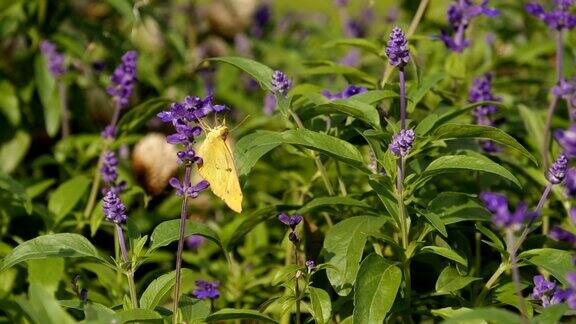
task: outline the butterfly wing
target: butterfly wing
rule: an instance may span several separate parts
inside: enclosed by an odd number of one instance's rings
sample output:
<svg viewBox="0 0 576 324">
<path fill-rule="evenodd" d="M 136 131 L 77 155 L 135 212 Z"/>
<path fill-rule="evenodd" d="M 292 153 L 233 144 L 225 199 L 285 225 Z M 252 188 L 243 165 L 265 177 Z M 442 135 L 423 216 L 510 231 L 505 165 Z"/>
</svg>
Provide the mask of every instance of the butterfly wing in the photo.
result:
<svg viewBox="0 0 576 324">
<path fill-rule="evenodd" d="M 223 125 L 212 130 L 207 134 L 205 139 L 198 151 L 198 155 L 203 158 L 203 163 L 198 169 L 201 176 L 210 183 L 210 187 L 213 193 L 220 198 L 233 210 L 239 214 L 242 210 L 242 203 L 243 195 L 239 183 L 233 155 L 230 144 L 227 137 L 228 129 Z"/>
</svg>

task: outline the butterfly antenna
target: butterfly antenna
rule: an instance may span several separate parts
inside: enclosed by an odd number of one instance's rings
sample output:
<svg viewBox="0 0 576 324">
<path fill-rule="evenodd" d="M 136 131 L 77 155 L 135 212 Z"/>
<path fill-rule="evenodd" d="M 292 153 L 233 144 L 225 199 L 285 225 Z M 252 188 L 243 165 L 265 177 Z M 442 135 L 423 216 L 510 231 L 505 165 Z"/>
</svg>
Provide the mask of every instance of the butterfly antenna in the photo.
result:
<svg viewBox="0 0 576 324">
<path fill-rule="evenodd" d="M 248 120 L 251 116 L 249 115 L 245 116 L 231 131 L 231 132 L 235 130 Z"/>
</svg>

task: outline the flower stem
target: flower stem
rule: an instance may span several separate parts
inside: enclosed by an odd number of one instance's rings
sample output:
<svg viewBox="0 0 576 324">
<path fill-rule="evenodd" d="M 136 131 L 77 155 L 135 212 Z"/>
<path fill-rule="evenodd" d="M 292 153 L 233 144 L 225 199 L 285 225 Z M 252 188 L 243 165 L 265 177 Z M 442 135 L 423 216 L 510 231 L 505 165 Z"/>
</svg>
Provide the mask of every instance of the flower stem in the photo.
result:
<svg viewBox="0 0 576 324">
<path fill-rule="evenodd" d="M 297 269 L 296 276 L 295 286 L 296 306 L 296 324 L 300 324 L 301 311 L 300 298 L 299 280 L 300 274 L 298 258 L 298 248 L 295 244 L 294 249 L 294 261 Z"/>
<path fill-rule="evenodd" d="M 513 280 L 515 287 L 516 292 L 518 299 L 519 307 L 521 318 L 523 323 L 528 323 L 526 316 L 526 311 L 525 302 L 524 298 L 522 294 L 521 280 L 517 263 L 516 251 L 513 251 L 512 249 L 514 245 L 514 234 L 511 229 L 507 229 L 506 232 L 510 256 L 510 266 Z"/>
<path fill-rule="evenodd" d="M 538 215 L 539 215 L 549 195 L 553 185 L 550 182 L 545 188 L 541 196 L 536 208 L 534 212 Z M 531 225 L 532 225 L 535 219 L 534 217 L 527 225 L 524 229 L 519 238 L 515 243 L 512 250 L 510 250 L 514 253 L 516 253 L 521 245 L 524 241 L 529 233 Z"/>
<path fill-rule="evenodd" d="M 542 156 L 543 166 L 547 167 L 549 163 L 548 156 L 548 152 L 550 139 L 551 129 L 551 124 L 555 109 L 557 105 L 558 97 L 553 93 L 548 110 L 545 126 L 544 133 L 542 149 Z M 556 36 L 556 85 L 559 84 L 563 77 L 563 35 L 562 30 L 558 30 Z"/>
<path fill-rule="evenodd" d="M 127 249 L 125 240 L 123 230 L 120 224 L 115 224 L 117 235 L 119 245 L 124 263 L 127 264 L 130 262 Z M 130 292 L 130 296 L 132 303 L 132 308 L 138 308 L 138 301 L 137 296 L 134 279 L 134 270 L 130 264 L 130 269 L 126 273 L 128 281 Z"/>
<path fill-rule="evenodd" d="M 182 255 L 185 237 L 185 232 L 187 216 L 187 204 L 188 196 L 187 192 L 184 192 L 183 197 L 181 208 L 181 212 L 178 245 L 176 259 L 176 274 L 173 300 L 174 298 L 173 311 L 173 320 L 174 324 L 176 324 L 178 319 L 177 313 L 179 304 L 180 294 L 181 268 L 182 259 Z M 188 165 L 185 170 L 185 174 L 183 184 L 184 185 L 188 184 L 190 181 L 192 167 Z"/>
<path fill-rule="evenodd" d="M 399 71 L 400 95 L 400 116 L 401 128 L 402 130 L 406 129 L 406 92 L 405 75 L 404 68 L 400 66 Z"/>
<path fill-rule="evenodd" d="M 502 274 L 506 269 L 506 265 L 503 261 L 497 269 L 482 288 L 482 289 L 480 293 L 476 299 L 474 303 L 475 306 L 480 306 L 484 300 L 486 296 L 495 283 L 496 283 Z"/>
<path fill-rule="evenodd" d="M 61 126 L 62 138 L 66 139 L 70 135 L 69 112 L 67 107 L 67 103 L 66 90 L 65 84 L 62 80 L 58 80 L 58 89 L 60 98 L 61 108 Z"/>
</svg>

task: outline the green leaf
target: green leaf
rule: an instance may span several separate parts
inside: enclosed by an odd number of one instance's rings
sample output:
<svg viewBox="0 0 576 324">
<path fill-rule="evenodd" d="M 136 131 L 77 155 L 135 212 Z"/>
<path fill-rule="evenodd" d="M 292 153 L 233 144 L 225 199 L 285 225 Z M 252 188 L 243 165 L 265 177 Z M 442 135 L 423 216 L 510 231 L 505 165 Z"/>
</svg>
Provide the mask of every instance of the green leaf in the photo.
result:
<svg viewBox="0 0 576 324">
<path fill-rule="evenodd" d="M 152 310 L 148 309 L 143 309 L 139 308 L 135 309 L 124 310 L 116 313 L 114 317 L 121 323 L 138 322 L 138 323 L 145 322 L 152 322 L 157 323 L 161 322 L 162 316 L 156 312 Z"/>
<path fill-rule="evenodd" d="M 393 305 L 402 280 L 401 270 L 395 265 L 389 262 L 385 259 L 373 253 L 363 261 L 359 271 L 354 290 L 354 309 L 353 314 L 355 323 L 383 323 L 387 313 L 389 312 Z"/>
<path fill-rule="evenodd" d="M 341 99 L 328 102 L 311 108 L 315 115 L 330 113 L 341 113 L 356 118 L 365 122 L 374 128 L 379 129 L 380 127 L 380 117 L 376 108 L 369 104 L 359 101 L 353 97 L 348 99 Z"/>
<path fill-rule="evenodd" d="M 73 210 L 88 189 L 91 182 L 86 176 L 77 176 L 60 185 L 51 195 L 48 202 L 48 210 L 54 214 L 56 223 Z"/>
<path fill-rule="evenodd" d="M 40 236 L 20 244 L 16 247 L 2 260 L 0 272 L 17 264 L 29 260 L 58 257 L 74 258 L 81 257 L 91 258 L 103 260 L 99 255 L 95 247 L 84 237 L 77 234 L 63 233 Z"/>
<path fill-rule="evenodd" d="M 153 309 L 160 304 L 172 289 L 175 283 L 175 271 L 172 271 L 161 276 L 157 278 L 150 283 L 146 289 L 142 294 L 140 298 L 140 308 Z M 188 269 L 182 269 L 181 276 L 183 281 L 188 280 L 192 276 L 193 272 Z"/>
<path fill-rule="evenodd" d="M 5 80 L 1 80 L 0 83 L 0 112 L 2 112 L 10 123 L 11 125 L 16 126 L 20 124 L 21 117 L 19 103 L 17 95 L 16 90 L 12 84 Z"/>
<path fill-rule="evenodd" d="M 427 252 L 436 254 L 444 257 L 454 261 L 461 264 L 466 267 L 468 266 L 467 260 L 455 251 L 451 249 L 446 247 L 432 246 L 426 246 L 421 249 L 422 254 L 423 253 L 427 253 Z"/>
<path fill-rule="evenodd" d="M 51 258 L 49 259 L 37 259 L 28 261 L 28 281 L 42 286 L 45 290 L 51 294 L 54 294 L 58 288 L 59 282 L 64 278 L 64 260 L 60 258 Z"/>
<path fill-rule="evenodd" d="M 197 324 L 204 323 L 205 318 L 211 313 L 211 308 L 210 301 L 206 300 L 200 300 L 191 298 L 186 296 L 182 296 L 181 300 L 180 307 L 182 314 L 183 320 L 191 324 Z"/>
<path fill-rule="evenodd" d="M 475 224 L 475 226 L 478 230 L 480 232 L 486 236 L 491 240 L 491 242 L 483 241 L 487 244 L 490 245 L 502 253 L 506 252 L 506 249 L 503 243 L 500 239 L 498 235 L 497 235 L 489 229 L 485 227 L 481 224 Z"/>
<path fill-rule="evenodd" d="M 44 110 L 44 119 L 47 133 L 51 137 L 55 136 L 58 132 L 60 125 L 61 103 L 57 85 L 55 80 L 48 70 L 47 65 L 43 56 L 39 54 L 36 56 L 34 64 L 36 85 Z"/>
<path fill-rule="evenodd" d="M 329 323 L 331 316 L 331 302 L 329 294 L 324 290 L 319 288 L 313 287 L 309 287 L 309 294 L 311 305 L 312 314 L 316 323 L 319 324 Z"/>
<path fill-rule="evenodd" d="M 366 203 L 362 201 L 345 196 L 340 197 L 322 197 L 316 198 L 310 201 L 297 211 L 297 213 L 304 214 L 321 207 L 330 207 L 339 205 L 342 206 L 357 207 L 365 209 L 371 209 L 371 206 Z"/>
<path fill-rule="evenodd" d="M 30 306 L 33 308 L 26 311 L 36 313 L 35 317 L 41 321 L 36 323 L 62 324 L 75 323 L 71 316 L 62 308 L 60 306 L 58 302 L 51 293 L 41 286 L 31 282 L 29 289 Z"/>
<path fill-rule="evenodd" d="M 25 188 L 18 182 L 9 176 L 1 172 L 0 173 L 0 189 L 10 192 L 14 196 L 15 200 L 20 202 L 26 210 L 28 214 L 31 214 L 33 208 L 32 203 L 30 197 L 26 193 Z"/>
<path fill-rule="evenodd" d="M 167 245 L 179 239 L 180 219 L 175 219 L 173 220 L 165 221 L 156 226 L 151 235 L 151 241 L 150 252 Z M 214 242 L 220 246 L 222 246 L 220 239 L 217 233 L 207 226 L 201 223 L 189 220 L 186 220 L 185 237 L 192 235 L 200 235 Z"/>
<path fill-rule="evenodd" d="M 438 214 L 430 212 L 422 212 L 421 214 L 427 219 L 429 223 L 445 237 L 449 236 L 448 235 L 444 223 Z"/>
<path fill-rule="evenodd" d="M 210 322 L 222 321 L 239 319 L 254 320 L 261 322 L 277 323 L 277 321 L 259 312 L 254 310 L 242 309 L 238 309 L 224 308 L 208 316 L 205 321 Z"/>
<path fill-rule="evenodd" d="M 543 143 L 544 139 L 545 118 L 538 110 L 530 109 L 523 105 L 519 105 L 519 111 L 521 119 L 528 134 L 525 136 L 525 140 L 537 151 L 541 151 L 541 147 Z"/>
<path fill-rule="evenodd" d="M 442 73 L 437 73 L 425 77 L 418 88 L 412 89 L 408 92 L 408 96 L 411 100 L 408 104 L 408 111 L 412 112 L 418 104 L 431 89 L 444 79 L 445 75 Z"/>
<path fill-rule="evenodd" d="M 237 170 L 239 176 L 247 175 L 259 159 L 270 151 L 283 143 L 282 134 L 278 132 L 266 131 L 256 131 L 256 132 L 243 137 L 235 144 L 235 154 Z"/>
<path fill-rule="evenodd" d="M 135 20 L 135 17 L 133 13 L 133 9 L 132 6 L 128 0 L 105 0 L 121 14 L 127 21 L 131 22 Z"/>
<path fill-rule="evenodd" d="M 385 219 L 382 217 L 358 216 L 345 219 L 332 227 L 326 235 L 324 242 L 324 253 L 326 262 L 338 270 L 335 270 L 331 268 L 327 269 L 327 275 L 331 284 L 339 295 L 344 296 L 348 295 L 352 289 L 356 279 L 367 238 L 370 233 L 377 232 L 384 223 Z"/>
<path fill-rule="evenodd" d="M 356 68 L 344 65 L 330 65 L 320 66 L 309 68 L 299 73 L 303 76 L 328 75 L 340 75 L 351 78 L 355 79 L 361 83 L 365 83 L 371 86 L 375 87 L 377 84 L 377 80 L 372 76 Z"/>
<path fill-rule="evenodd" d="M 490 221 L 491 215 L 478 200 L 478 199 L 468 194 L 455 192 L 442 192 L 432 199 L 427 207 L 427 211 L 434 214 L 439 215 L 443 223 L 447 225 L 464 221 Z"/>
<path fill-rule="evenodd" d="M 482 158 L 478 156 L 460 155 L 447 155 L 439 158 L 430 163 L 421 175 L 415 185 L 415 188 L 419 188 L 423 183 L 440 174 L 462 170 L 480 171 L 481 172 L 491 173 L 502 177 L 514 183 L 520 188 L 522 187 L 518 179 L 509 171 L 498 164 L 487 158 Z"/>
<path fill-rule="evenodd" d="M 306 147 L 324 154 L 348 164 L 365 172 L 371 172 L 365 167 L 362 155 L 355 146 L 341 139 L 328 135 L 304 129 L 296 129 L 283 132 L 282 136 L 284 144 L 289 144 Z"/>
<path fill-rule="evenodd" d="M 507 323 L 512 324 L 517 323 L 521 323 L 520 317 L 512 312 L 501 309 L 487 307 L 489 308 L 478 308 L 467 311 L 453 317 L 443 322 L 445 324 L 456 324 L 471 323 L 471 321 L 483 320 L 488 321 L 494 323 Z"/>
<path fill-rule="evenodd" d="M 89 323 L 94 322 L 109 323 L 118 319 L 115 316 L 115 312 L 111 309 L 101 304 L 89 301 L 83 305 L 83 309 L 85 317 L 85 320 Z M 78 305 L 82 307 L 82 304 Z"/>
<path fill-rule="evenodd" d="M 268 91 L 273 92 L 273 90 L 271 82 L 272 78 L 273 70 L 267 66 L 263 64 L 246 58 L 240 57 L 216 57 L 214 58 L 210 58 L 204 61 L 210 61 L 221 62 L 229 64 L 243 71 L 248 74 L 256 80 L 260 85 L 263 89 Z"/>
<path fill-rule="evenodd" d="M 445 124 L 438 128 L 432 135 L 434 139 L 440 139 L 444 140 L 449 139 L 477 138 L 482 139 L 491 140 L 518 152 L 529 159 L 535 164 L 538 165 L 536 158 L 528 151 L 514 138 L 498 128 L 489 126 L 479 125 L 455 124 Z"/>
<path fill-rule="evenodd" d="M 118 128 L 119 134 L 125 134 L 133 132 L 137 130 L 155 116 L 161 111 L 167 108 L 171 101 L 164 98 L 153 98 L 155 99 L 150 99 L 132 108 L 122 116 L 118 122 Z"/>
<path fill-rule="evenodd" d="M 480 280 L 480 278 L 465 276 L 460 275 L 458 271 L 455 268 L 448 266 L 441 272 L 437 280 L 435 287 L 437 294 L 447 294 L 461 289 L 467 286 L 471 283 L 477 280 Z"/>
<path fill-rule="evenodd" d="M 22 130 L 18 130 L 12 138 L 2 144 L 0 148 L 0 170 L 7 173 L 11 173 L 13 171 L 21 164 L 22 160 L 28 152 L 31 143 L 31 139 L 29 134 Z"/>
<path fill-rule="evenodd" d="M 524 260 L 536 266 L 543 268 L 555 277 L 559 281 L 565 285 L 569 285 L 565 278 L 568 271 L 573 271 L 572 258 L 572 252 L 549 248 L 543 248 L 541 249 L 534 249 L 522 252 L 518 257 L 519 260 Z"/>
<path fill-rule="evenodd" d="M 381 57 L 382 48 L 377 44 L 369 40 L 361 38 L 348 38 L 346 39 L 337 39 L 329 42 L 323 45 L 323 47 L 330 48 L 338 46 L 350 46 L 362 49 L 379 57 Z"/>
<path fill-rule="evenodd" d="M 541 314 L 534 318 L 533 322 L 539 324 L 553 324 L 560 323 L 560 320 L 569 309 L 567 305 L 563 303 L 561 304 L 550 305 L 542 310 Z"/>
</svg>

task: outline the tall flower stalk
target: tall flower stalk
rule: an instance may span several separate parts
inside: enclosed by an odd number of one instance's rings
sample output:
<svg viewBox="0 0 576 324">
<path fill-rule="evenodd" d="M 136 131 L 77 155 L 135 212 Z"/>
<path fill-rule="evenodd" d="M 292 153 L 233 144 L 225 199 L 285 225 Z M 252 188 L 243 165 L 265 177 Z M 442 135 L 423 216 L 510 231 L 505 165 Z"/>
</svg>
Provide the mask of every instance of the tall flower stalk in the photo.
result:
<svg viewBox="0 0 576 324">
<path fill-rule="evenodd" d="M 201 120 L 209 114 L 223 112 L 227 110 L 226 106 L 212 104 L 213 97 L 211 95 L 205 98 L 187 96 L 183 102 L 179 102 L 173 103 L 168 111 L 161 112 L 157 115 L 163 122 L 170 123 L 174 126 L 176 133 L 172 134 L 167 137 L 167 143 L 180 146 L 181 150 L 177 154 L 180 164 L 184 165 L 185 170 L 183 179 L 171 178 L 169 184 L 176 189 L 176 195 L 183 197 L 181 206 L 178 245 L 176 257 L 176 273 L 173 300 L 173 320 L 176 324 L 179 318 L 178 313 L 180 296 L 181 276 L 182 254 L 184 245 L 186 238 L 185 234 L 187 218 L 188 199 L 197 197 L 199 193 L 209 187 L 209 183 L 203 180 L 195 185 L 191 185 L 191 176 L 193 164 L 202 164 L 202 158 L 197 156 L 193 146 L 197 137 L 202 134 L 202 129 L 200 125 L 207 125 Z"/>
<path fill-rule="evenodd" d="M 280 213 L 277 218 L 284 224 L 290 228 L 290 232 L 288 236 L 290 241 L 293 245 L 294 264 L 296 265 L 295 284 L 294 294 L 296 301 L 296 324 L 300 324 L 301 310 L 301 292 L 299 284 L 299 280 L 304 274 L 300 271 L 298 247 L 300 241 L 296 233 L 296 226 L 302 222 L 303 218 L 302 216 L 297 214 L 290 216 L 285 213 Z M 307 261 L 307 266 L 309 265 Z"/>
<path fill-rule="evenodd" d="M 128 51 L 122 57 L 122 63 L 117 66 L 110 78 L 110 84 L 107 89 L 108 94 L 111 95 L 114 105 L 114 109 L 112 118 L 110 122 L 104 129 L 101 134 L 104 141 L 103 148 L 98 160 L 96 171 L 94 176 L 88 201 L 83 213 L 85 220 L 89 218 L 94 207 L 101 179 L 99 170 L 102 166 L 104 162 L 104 155 L 113 141 L 116 137 L 116 128 L 120 115 L 122 109 L 126 107 L 133 92 L 134 87 L 136 83 L 137 61 L 137 51 Z"/>
<path fill-rule="evenodd" d="M 404 68 L 410 59 L 408 48 L 408 43 L 405 35 L 400 28 L 394 27 L 390 35 L 385 52 L 389 59 L 390 65 L 397 67 L 399 72 L 400 92 L 400 132 L 393 135 L 389 148 L 397 159 L 396 192 L 399 209 L 399 225 L 401 234 L 402 244 L 405 254 L 408 251 L 410 218 L 407 213 L 404 201 L 404 191 L 403 184 L 404 180 L 405 164 L 404 156 L 405 158 L 412 147 L 415 137 L 414 131 L 410 129 L 406 129 L 406 82 Z M 405 295 L 409 307 L 410 307 L 411 289 L 410 262 L 406 257 L 403 268 L 405 287 Z"/>
<path fill-rule="evenodd" d="M 556 41 L 556 55 L 555 59 L 556 75 L 555 86 L 559 86 L 563 80 L 563 31 L 573 29 L 576 25 L 576 16 L 570 14 L 570 8 L 574 5 L 574 1 L 570 0 L 554 0 L 555 5 L 551 10 L 546 11 L 543 6 L 537 3 L 529 3 L 525 6 L 525 10 L 530 14 L 547 24 L 550 29 L 555 31 Z M 551 97 L 546 119 L 542 146 L 541 150 L 543 165 L 548 167 L 549 159 L 548 153 L 550 142 L 551 124 L 558 101 L 559 97 L 557 91 L 552 91 Z"/>
</svg>

